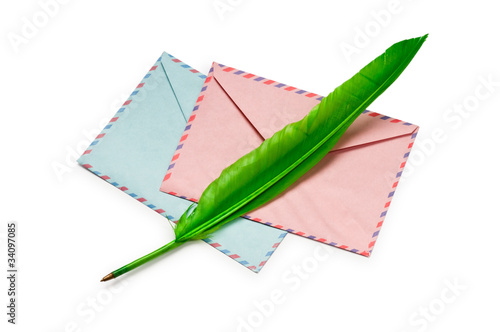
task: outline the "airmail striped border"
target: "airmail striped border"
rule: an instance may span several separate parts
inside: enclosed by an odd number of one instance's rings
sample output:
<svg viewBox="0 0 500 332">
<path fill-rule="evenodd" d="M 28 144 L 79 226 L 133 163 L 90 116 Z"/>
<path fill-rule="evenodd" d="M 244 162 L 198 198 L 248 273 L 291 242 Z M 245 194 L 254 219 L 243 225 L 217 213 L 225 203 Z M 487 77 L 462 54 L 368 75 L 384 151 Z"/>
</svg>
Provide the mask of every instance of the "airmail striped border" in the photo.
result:
<svg viewBox="0 0 500 332">
<path fill-rule="evenodd" d="M 155 63 L 148 72 L 140 83 L 134 90 L 129 97 L 119 109 L 114 116 L 104 128 L 101 132 L 84 152 L 83 155 L 90 154 L 96 146 L 109 132 L 112 128 L 119 120 L 121 115 L 128 111 L 130 104 L 134 102 L 134 97 L 141 91 L 148 82 L 148 78 L 151 76 L 152 72 L 156 70 L 161 65 L 162 55 Z M 206 76 L 200 73 L 200 72 L 179 60 L 172 55 L 166 53 L 170 60 L 177 64 L 181 67 L 198 76 L 202 79 L 206 79 Z"/>
<path fill-rule="evenodd" d="M 317 94 L 313 93 L 287 85 L 259 76 L 229 67 L 219 64 L 218 65 L 222 67 L 224 72 L 231 72 L 235 75 L 241 76 L 241 77 L 258 82 L 260 82 L 265 85 L 274 86 L 272 87 L 283 89 L 283 90 L 302 95 L 308 98 L 314 98 L 320 101 L 323 97 Z"/>
<path fill-rule="evenodd" d="M 220 64 L 214 63 L 205 82 L 187 125 L 177 148 L 177 152 L 174 155 L 163 182 L 167 181 L 171 176 L 176 162 L 179 158 L 183 147 L 189 135 L 189 132 L 196 118 L 196 114 L 199 110 L 206 93 L 209 84 L 213 77 L 214 66 L 218 65 L 226 72 L 231 72 L 236 75 L 262 83 L 271 86 L 302 95 L 308 98 L 314 98 L 321 101 L 323 97 L 319 95 L 255 75 Z M 251 220 L 311 239 L 317 241 L 368 257 L 370 256 L 391 202 L 411 149 L 417 133 L 417 130 L 411 137 L 411 142 L 408 147 L 408 150 L 403 157 L 404 161 L 400 164 L 400 169 L 396 175 L 394 184 L 385 204 L 373 233 L 371 242 L 368 244 L 368 248 L 364 250 L 350 247 L 346 245 L 334 242 L 305 233 L 298 230 L 286 229 L 281 225 L 268 222 L 264 222 L 262 219 L 246 215 L 242 217 Z M 380 120 L 389 122 L 395 125 L 411 126 L 411 123 L 397 119 L 378 113 L 365 110 L 363 114 Z M 182 196 L 175 192 L 168 192 L 169 194 L 186 199 L 188 197 Z M 189 198 L 193 203 L 198 201 L 194 198 Z"/>
<path fill-rule="evenodd" d="M 167 215 L 166 211 L 158 207 L 150 202 L 145 198 L 131 190 L 127 187 L 114 181 L 110 177 L 95 169 L 92 165 L 88 164 L 83 164 L 82 166 L 109 183 L 126 193 L 133 198 L 142 203 L 151 209 L 169 219 L 173 221 L 174 217 Z"/>
<path fill-rule="evenodd" d="M 220 249 L 221 245 L 219 243 L 215 242 L 210 239 L 204 239 L 205 242 L 209 244 L 213 247 L 221 251 L 234 260 L 238 262 L 252 271 L 258 273 L 261 269 L 265 265 L 276 249 L 281 243 L 287 233 L 281 233 L 278 237 L 275 244 L 272 247 L 266 254 L 265 259 L 258 264 L 258 266 L 252 265 L 248 262 L 240 257 L 239 255 L 231 253 L 228 249 Z"/>
<path fill-rule="evenodd" d="M 161 215 L 170 221 L 175 222 L 173 216 L 167 214 L 167 212 L 150 201 L 146 198 L 122 184 L 118 183 L 102 172 L 99 171 L 90 164 L 86 163 L 81 165 L 85 168 L 130 196 Z M 130 97 L 118 111 L 108 124 L 84 153 L 84 155 L 89 154 L 96 145 L 105 137 L 109 130 L 123 113 L 127 110 L 127 106 L 133 102 L 133 98 L 145 85 L 147 80 L 151 75 L 151 71 L 156 70 L 161 63 L 162 57 L 160 57 L 149 71 L 144 78 L 131 95 Z M 237 254 L 231 252 L 218 243 L 214 243 L 211 239 L 204 239 L 202 240 L 254 272 L 259 272 L 260 270 L 270 257 L 282 241 L 286 233 L 282 233 L 278 238 L 276 243 L 272 246 L 266 255 L 266 259 L 261 262 L 257 267 L 251 265 Z M 195 69 L 184 63 L 170 54 L 166 53 L 167 56 L 174 62 L 193 73 L 197 75 L 202 79 L 208 78 Z M 175 196 L 195 202 L 198 201 L 197 200 L 183 196 L 175 195 Z"/>
<path fill-rule="evenodd" d="M 379 217 L 379 221 L 376 226 L 376 228 L 372 236 L 372 240 L 369 244 L 368 248 L 369 252 L 368 256 L 370 255 L 374 247 L 376 241 L 379 235 L 380 230 L 388 212 L 388 209 L 394 196 L 395 192 L 400 180 L 403 173 L 404 168 L 408 159 L 418 133 L 418 129 L 412 134 L 409 145 L 407 146 L 407 150 L 403 156 L 398 172 L 395 177 L 391 190 L 388 195 L 384 206 Z"/>
</svg>

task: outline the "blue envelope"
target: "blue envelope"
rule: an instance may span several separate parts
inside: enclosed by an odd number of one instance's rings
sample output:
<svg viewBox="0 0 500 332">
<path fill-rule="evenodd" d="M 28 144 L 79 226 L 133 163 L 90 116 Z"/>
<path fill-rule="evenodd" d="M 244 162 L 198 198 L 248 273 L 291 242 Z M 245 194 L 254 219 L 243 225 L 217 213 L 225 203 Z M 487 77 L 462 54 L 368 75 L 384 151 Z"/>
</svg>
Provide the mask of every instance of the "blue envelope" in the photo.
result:
<svg viewBox="0 0 500 332">
<path fill-rule="evenodd" d="M 206 76 L 167 53 L 163 53 L 128 99 L 79 159 L 78 163 L 93 173 L 171 221 L 178 220 L 188 207 L 194 203 L 187 198 L 181 198 L 169 195 L 160 191 L 160 187 L 168 166 L 173 156 L 204 82 Z M 279 245 L 287 233 L 283 231 L 241 218 L 237 218 L 203 241 L 255 272 L 259 271 Z M 166 244 L 172 239 L 165 239 Z"/>
</svg>

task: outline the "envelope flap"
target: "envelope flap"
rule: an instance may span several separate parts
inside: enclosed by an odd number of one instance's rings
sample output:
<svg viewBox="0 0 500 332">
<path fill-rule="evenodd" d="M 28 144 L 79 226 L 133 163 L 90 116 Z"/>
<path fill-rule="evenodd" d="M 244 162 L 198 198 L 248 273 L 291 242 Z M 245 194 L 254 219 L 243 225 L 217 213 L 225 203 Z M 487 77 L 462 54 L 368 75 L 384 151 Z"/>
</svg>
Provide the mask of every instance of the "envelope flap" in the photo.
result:
<svg viewBox="0 0 500 332">
<path fill-rule="evenodd" d="M 303 91 L 268 79 L 231 68 L 220 64 L 214 63 L 214 77 L 224 90 L 264 139 L 270 138 L 275 132 L 280 130 L 288 123 L 297 121 L 304 117 L 309 111 L 313 107 L 320 102 L 319 96 L 311 93 L 309 98 L 295 92 Z"/>
<path fill-rule="evenodd" d="M 276 132 L 283 128 L 286 124 L 300 120 L 323 98 L 319 95 L 229 67 L 214 62 L 214 77 L 235 104 L 264 139 L 271 137 Z M 373 112 L 365 111 L 351 126 L 338 142 L 333 151 L 372 143 L 396 137 L 412 134 L 418 127 L 409 123 Z"/>
<path fill-rule="evenodd" d="M 199 85 L 200 77 L 204 78 L 206 77 L 188 65 L 183 63 L 179 65 L 180 60 L 178 60 L 166 52 L 162 55 L 161 64 L 161 68 L 165 74 L 179 106 L 185 118 L 186 122 L 195 104 L 195 100 L 192 96 L 199 93 Z"/>
</svg>

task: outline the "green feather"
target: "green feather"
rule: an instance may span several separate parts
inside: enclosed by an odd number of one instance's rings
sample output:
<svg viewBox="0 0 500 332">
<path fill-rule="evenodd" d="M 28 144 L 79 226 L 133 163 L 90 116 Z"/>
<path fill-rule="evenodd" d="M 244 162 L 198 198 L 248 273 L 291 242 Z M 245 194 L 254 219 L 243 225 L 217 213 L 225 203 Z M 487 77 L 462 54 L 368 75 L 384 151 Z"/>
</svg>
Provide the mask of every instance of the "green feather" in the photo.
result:
<svg viewBox="0 0 500 332">
<path fill-rule="evenodd" d="M 327 96 L 301 120 L 286 126 L 264 142 L 257 148 L 244 156 L 221 172 L 220 176 L 205 189 L 196 207 L 191 207 L 182 215 L 175 229 L 176 239 L 153 252 L 113 272 L 107 276 L 117 277 L 173 249 L 190 240 L 203 239 L 228 222 L 255 209 L 276 197 L 319 162 L 334 146 L 347 129 L 362 112 L 397 79 L 414 57 L 426 39 L 427 35 L 422 37 L 406 40 L 395 44 Z"/>
<path fill-rule="evenodd" d="M 362 112 L 397 79 L 413 58 L 428 35 L 422 37 L 403 41 L 395 44 L 350 79 L 337 88 L 312 109 L 309 114 L 299 121 L 288 125 L 263 142 L 259 147 L 244 156 L 222 171 L 219 177 L 208 186 L 203 193 L 197 206 L 191 211 L 186 211 L 179 221 L 175 230 L 176 242 L 183 242 L 194 239 L 203 239 L 228 222 L 255 209 L 276 197 L 319 162 L 334 146 L 347 129 Z"/>
</svg>

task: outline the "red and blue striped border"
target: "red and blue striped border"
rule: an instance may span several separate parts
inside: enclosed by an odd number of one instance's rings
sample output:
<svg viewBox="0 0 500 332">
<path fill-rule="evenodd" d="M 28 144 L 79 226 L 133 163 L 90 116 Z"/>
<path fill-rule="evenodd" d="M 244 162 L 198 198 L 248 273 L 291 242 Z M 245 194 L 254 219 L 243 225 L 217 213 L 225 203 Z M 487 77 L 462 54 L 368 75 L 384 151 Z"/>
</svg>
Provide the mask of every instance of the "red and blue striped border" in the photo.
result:
<svg viewBox="0 0 500 332">
<path fill-rule="evenodd" d="M 175 164 L 180 155 L 180 150 L 183 148 L 185 140 L 189 137 L 189 130 L 190 130 L 198 112 L 200 105 L 203 100 L 205 96 L 208 85 L 208 83 L 212 80 L 213 76 L 213 66 L 212 66 L 202 88 L 199 96 L 196 102 L 190 117 L 187 122 L 185 129 L 177 147 L 166 174 L 163 180 L 163 182 L 167 181 L 171 176 L 172 170 L 175 166 Z M 169 194 L 177 196 L 183 198 L 186 196 L 180 196 L 176 194 L 178 193 L 169 192 Z"/>
<path fill-rule="evenodd" d="M 391 190 L 388 195 L 386 202 L 379 217 L 379 221 L 376 226 L 375 230 L 372 236 L 372 240 L 369 244 L 368 253 L 364 252 L 360 254 L 365 254 L 365 256 L 369 256 L 373 250 L 376 241 L 379 235 L 380 230 L 388 212 L 388 209 L 391 203 L 400 180 L 405 166 L 409 156 L 415 140 L 418 133 L 418 129 L 411 135 L 410 142 L 407 147 L 407 150 L 403 156 L 403 160 L 395 177 Z"/>
<path fill-rule="evenodd" d="M 404 154 L 404 162 L 401 164 L 400 169 L 396 175 L 396 179 L 388 196 L 388 199 L 380 216 L 380 219 L 376 226 L 370 243 L 367 250 L 362 250 L 350 247 L 346 245 L 333 242 L 296 230 L 290 229 L 286 229 L 281 225 L 268 222 L 264 222 L 259 218 L 255 218 L 248 215 L 242 217 L 251 220 L 311 239 L 317 241 L 368 257 L 372 251 L 376 240 L 378 236 L 389 206 L 397 186 L 417 133 L 416 131 L 411 137 L 411 142 L 408 147 L 408 151 Z M 212 79 L 214 70 L 212 66 L 200 94 L 178 146 L 177 151 L 173 157 L 163 181 L 167 181 L 171 176 L 177 160 L 179 159 L 182 149 L 189 135 L 189 132 L 196 118 L 196 112 L 198 112 L 205 96 L 209 84 Z M 303 90 L 259 76 L 220 64 L 216 64 L 226 72 L 231 72 L 244 78 L 253 80 L 270 86 L 301 95 L 308 98 L 314 98 L 321 101 L 323 96 Z M 365 110 L 363 114 L 398 125 L 410 126 L 410 123 L 381 114 Z M 168 192 L 168 194 L 187 199 L 185 196 L 180 196 L 175 192 Z M 196 202 L 196 198 L 189 199 Z"/>
<path fill-rule="evenodd" d="M 151 209 L 167 218 L 171 220 L 175 218 L 167 214 L 163 209 L 159 208 L 155 205 L 150 202 L 145 198 L 139 195 L 132 191 L 127 187 L 120 184 L 113 180 L 108 176 L 99 171 L 96 170 L 92 165 L 88 164 L 83 164 L 82 166 L 109 183 L 126 193 L 133 198 L 142 203 Z"/>
<path fill-rule="evenodd" d="M 283 239 L 286 235 L 286 233 L 281 233 L 278 237 L 276 243 L 272 246 L 271 250 L 266 253 L 265 259 L 260 262 L 258 266 L 250 265 L 250 263 L 243 259 L 238 255 L 233 253 L 226 249 L 220 249 L 221 245 L 219 243 L 215 242 L 210 239 L 205 239 L 204 241 L 225 254 L 234 260 L 246 267 L 254 272 L 259 272 L 262 268 L 267 262 L 270 258 L 274 252 L 281 243 Z"/>
</svg>

